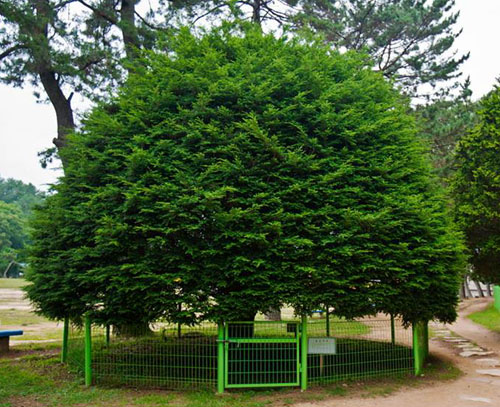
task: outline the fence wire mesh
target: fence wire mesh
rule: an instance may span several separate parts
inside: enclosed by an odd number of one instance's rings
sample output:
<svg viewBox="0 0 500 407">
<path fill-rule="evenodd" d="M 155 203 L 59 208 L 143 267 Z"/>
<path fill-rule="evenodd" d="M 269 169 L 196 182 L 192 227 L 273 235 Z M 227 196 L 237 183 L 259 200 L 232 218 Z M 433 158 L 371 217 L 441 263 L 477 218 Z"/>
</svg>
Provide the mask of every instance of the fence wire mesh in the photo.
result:
<svg viewBox="0 0 500 407">
<path fill-rule="evenodd" d="M 231 322 L 226 324 L 225 339 L 225 388 L 237 387 L 299 386 L 299 358 L 300 354 L 299 333 L 299 322 L 271 322 L 257 321 L 252 323 L 244 322 Z"/>
<path fill-rule="evenodd" d="M 158 323 L 151 325 L 151 330 L 133 336 L 119 335 L 116 329 L 92 325 L 92 383 L 121 386 L 176 388 L 198 388 L 215 387 L 217 383 L 217 324 L 206 323 L 192 327 Z M 335 354 L 307 354 L 308 383 L 316 384 L 378 376 L 389 376 L 395 373 L 413 372 L 412 330 L 404 328 L 399 320 L 395 321 L 392 330 L 390 318 L 367 318 L 355 320 L 345 320 L 331 317 L 308 319 L 307 326 L 308 339 L 333 337 L 337 345 Z M 299 321 L 256 321 L 252 323 L 226 323 L 224 333 L 224 384 L 226 388 L 245 387 L 299 386 L 301 330 Z M 75 372 L 84 373 L 85 342 L 83 329 L 71 325 L 68 340 L 68 364 Z"/>
<path fill-rule="evenodd" d="M 352 320 L 339 319 L 330 316 L 328 323 L 326 318 L 322 319 L 313 319 L 308 321 L 308 339 L 330 337 L 335 338 L 336 344 L 336 354 L 308 354 L 308 382 L 313 383 L 332 382 L 351 379 L 360 379 L 377 376 L 388 376 L 395 373 L 413 373 L 412 332 L 411 328 L 406 329 L 400 320 L 396 319 L 391 329 L 391 318 L 367 318 Z"/>
<path fill-rule="evenodd" d="M 71 370 L 79 374 L 83 375 L 84 371 L 85 345 L 85 341 L 83 328 L 70 323 L 68 335 L 68 340 L 67 363 Z"/>
</svg>

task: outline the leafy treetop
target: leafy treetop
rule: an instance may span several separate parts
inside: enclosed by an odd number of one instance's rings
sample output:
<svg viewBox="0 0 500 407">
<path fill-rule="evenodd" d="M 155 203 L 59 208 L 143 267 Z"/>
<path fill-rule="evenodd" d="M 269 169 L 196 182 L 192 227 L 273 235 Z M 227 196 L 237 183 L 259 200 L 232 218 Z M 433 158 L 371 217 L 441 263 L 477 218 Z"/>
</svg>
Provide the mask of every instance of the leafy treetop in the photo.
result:
<svg viewBox="0 0 500 407">
<path fill-rule="evenodd" d="M 459 238 L 451 225 L 444 203 L 435 188 L 426 154 L 416 135 L 415 125 L 398 93 L 370 65 L 366 56 L 351 52 L 342 55 L 318 43 L 299 39 L 276 38 L 251 27 L 242 33 L 227 26 L 198 38 L 184 29 L 165 46 L 170 52 L 146 54 L 142 71 L 132 75 L 113 102 L 96 108 L 85 121 L 83 131 L 73 136 L 65 152 L 68 164 L 64 178 L 35 218 L 29 296 L 40 312 L 52 318 L 77 317 L 88 311 L 99 321 L 115 324 L 146 323 L 163 317 L 176 322 L 194 322 L 204 319 L 246 320 L 286 303 L 302 315 L 326 304 L 335 308 L 336 314 L 351 317 L 385 311 L 401 316 L 407 321 L 437 318 L 446 322 L 454 319 L 461 263 Z"/>
</svg>

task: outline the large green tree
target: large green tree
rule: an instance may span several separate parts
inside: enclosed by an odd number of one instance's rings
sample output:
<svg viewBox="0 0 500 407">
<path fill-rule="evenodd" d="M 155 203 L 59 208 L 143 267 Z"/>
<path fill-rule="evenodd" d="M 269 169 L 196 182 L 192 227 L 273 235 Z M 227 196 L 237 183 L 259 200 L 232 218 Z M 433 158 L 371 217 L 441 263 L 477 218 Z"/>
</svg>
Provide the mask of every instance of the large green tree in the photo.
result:
<svg viewBox="0 0 500 407">
<path fill-rule="evenodd" d="M 164 46 L 168 52 L 147 55 L 141 72 L 131 75 L 118 97 L 94 110 L 64 152 L 69 163 L 64 177 L 35 219 L 29 295 L 39 311 L 52 318 L 77 317 L 88 311 L 99 321 L 120 325 L 151 321 L 163 316 L 172 321 L 194 321 L 202 319 L 252 319 L 255 313 L 287 303 L 303 314 L 327 303 L 340 315 L 354 316 L 383 311 L 402 316 L 407 321 L 437 318 L 446 322 L 454 319 L 461 246 L 430 174 L 430 166 L 416 134 L 415 125 L 398 93 L 371 66 L 367 57 L 351 52 L 343 55 L 323 45 L 298 39 L 277 39 L 252 28 L 236 35 L 226 26 L 199 39 L 185 30 Z"/>
<path fill-rule="evenodd" d="M 483 99 L 478 113 L 480 122 L 466 135 L 459 142 L 456 153 L 457 169 L 453 185 L 456 204 L 456 212 L 458 221 L 465 234 L 474 273 L 483 281 L 500 285 L 500 135 L 500 88 L 498 86 Z"/>
</svg>

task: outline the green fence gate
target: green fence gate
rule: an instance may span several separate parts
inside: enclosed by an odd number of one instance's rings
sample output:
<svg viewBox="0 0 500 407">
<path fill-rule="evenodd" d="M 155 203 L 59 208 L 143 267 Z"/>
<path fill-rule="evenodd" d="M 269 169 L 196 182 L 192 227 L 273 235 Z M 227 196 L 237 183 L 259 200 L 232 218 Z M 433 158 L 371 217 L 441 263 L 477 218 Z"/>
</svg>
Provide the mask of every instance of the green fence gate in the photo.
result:
<svg viewBox="0 0 500 407">
<path fill-rule="evenodd" d="M 224 341 L 224 358 L 225 362 L 224 377 L 224 388 L 274 387 L 281 386 L 300 386 L 300 339 L 301 335 L 299 322 L 267 321 L 255 321 L 253 322 L 230 322 L 225 324 Z"/>
</svg>

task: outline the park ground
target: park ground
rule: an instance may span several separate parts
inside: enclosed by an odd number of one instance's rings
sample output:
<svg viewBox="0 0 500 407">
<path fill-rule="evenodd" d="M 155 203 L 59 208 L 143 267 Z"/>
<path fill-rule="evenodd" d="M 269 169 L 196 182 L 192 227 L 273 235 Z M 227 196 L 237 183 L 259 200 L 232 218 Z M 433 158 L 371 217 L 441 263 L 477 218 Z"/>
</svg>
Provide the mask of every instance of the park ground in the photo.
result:
<svg viewBox="0 0 500 407">
<path fill-rule="evenodd" d="M 22 329 L 26 332 L 22 340 L 16 339 L 9 354 L 0 358 L 0 407 L 99 406 L 137 406 L 152 407 L 159 406 L 188 407 L 256 407 L 273 406 L 320 407 L 435 407 L 500 406 L 500 378 L 495 378 L 495 362 L 500 355 L 500 334 L 475 323 L 467 316 L 473 313 L 473 319 L 494 329 L 500 329 L 492 318 L 489 299 L 469 300 L 461 304 L 458 321 L 450 326 L 434 326 L 434 330 L 451 333 L 432 338 L 430 345 L 431 356 L 424 375 L 418 378 L 403 376 L 389 379 L 339 383 L 320 388 L 312 388 L 302 393 L 298 390 L 238 391 L 219 396 L 209 392 L 192 391 L 182 392 L 147 390 L 85 387 L 81 378 L 73 375 L 59 361 L 61 326 L 34 314 L 21 292 L 22 280 L 0 280 L 0 329 Z M 464 338 L 491 353 L 485 356 L 462 357 L 459 340 L 449 339 L 454 338 Z"/>
</svg>

